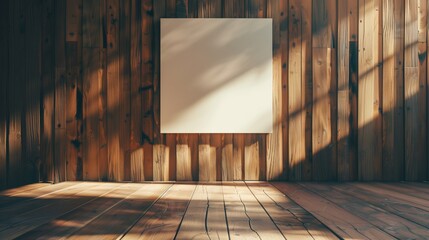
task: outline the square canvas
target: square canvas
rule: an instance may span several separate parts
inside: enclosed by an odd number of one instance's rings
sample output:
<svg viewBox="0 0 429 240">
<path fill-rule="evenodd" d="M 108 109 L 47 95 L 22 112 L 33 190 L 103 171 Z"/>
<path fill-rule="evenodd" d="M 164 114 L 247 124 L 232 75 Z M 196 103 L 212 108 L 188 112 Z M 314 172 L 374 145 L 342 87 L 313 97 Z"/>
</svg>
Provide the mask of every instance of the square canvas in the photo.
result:
<svg viewBox="0 0 429 240">
<path fill-rule="evenodd" d="M 273 120 L 272 113 L 272 19 L 161 19 L 161 34 L 160 121 L 161 133 L 272 133 Z"/>
</svg>

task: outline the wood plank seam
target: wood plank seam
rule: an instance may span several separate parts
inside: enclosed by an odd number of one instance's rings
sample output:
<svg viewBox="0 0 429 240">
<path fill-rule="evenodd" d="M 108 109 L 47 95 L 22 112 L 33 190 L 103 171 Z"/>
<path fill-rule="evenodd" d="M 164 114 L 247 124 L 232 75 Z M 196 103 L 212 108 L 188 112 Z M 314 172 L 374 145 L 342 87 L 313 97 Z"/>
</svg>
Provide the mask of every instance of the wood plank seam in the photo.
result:
<svg viewBox="0 0 429 240">
<path fill-rule="evenodd" d="M 136 219 L 133 224 L 130 225 L 121 235 L 116 238 L 118 239 L 122 239 L 144 216 L 149 209 L 160 199 L 170 190 L 173 185 L 172 183 L 168 188 L 163 191 L 163 193 L 158 196 L 156 200 L 152 202 L 148 208 L 141 214 L 141 216 Z"/>
</svg>

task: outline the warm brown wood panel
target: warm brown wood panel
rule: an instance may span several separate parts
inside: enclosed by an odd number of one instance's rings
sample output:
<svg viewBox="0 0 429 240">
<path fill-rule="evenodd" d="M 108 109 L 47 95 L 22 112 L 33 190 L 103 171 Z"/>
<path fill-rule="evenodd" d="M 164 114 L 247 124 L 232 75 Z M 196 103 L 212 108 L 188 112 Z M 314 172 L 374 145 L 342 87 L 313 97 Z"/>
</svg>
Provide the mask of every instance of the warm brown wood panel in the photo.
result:
<svg viewBox="0 0 429 240">
<path fill-rule="evenodd" d="M 302 85 L 301 76 L 302 66 L 301 59 L 302 37 L 302 10 L 301 1 L 293 0 L 289 0 L 289 34 L 291 37 L 289 40 L 289 59 L 288 64 L 289 68 L 288 75 L 288 87 L 289 91 L 288 100 L 288 123 L 289 129 L 288 133 L 289 143 L 289 173 L 288 175 L 290 180 L 301 180 L 302 163 L 305 159 L 305 129 L 303 123 L 305 116 L 303 113 L 304 104 L 304 100 L 302 97 Z"/>
<path fill-rule="evenodd" d="M 48 181 L 54 181 L 54 101 L 55 91 L 53 90 L 55 85 L 53 73 L 54 75 L 54 61 L 53 56 L 55 39 L 53 26 L 54 20 L 54 2 L 49 0 L 44 0 L 42 7 L 42 37 L 41 56 L 43 60 L 41 63 L 42 85 L 42 89 L 41 93 L 43 97 L 41 100 L 42 104 L 41 131 L 41 180 Z M 18 146 L 13 146 L 17 144 L 9 137 L 9 149 L 13 149 L 16 154 L 19 150 Z M 12 115 L 10 115 L 9 119 L 10 125 L 10 137 L 14 131 L 12 123 Z M 9 153 L 9 162 L 12 163 L 16 161 L 11 158 L 15 157 Z M 18 109 L 15 107 L 10 107 L 10 109 Z M 12 172 L 8 175 L 14 175 Z"/>
<path fill-rule="evenodd" d="M 6 34 L 1 40 L 1 59 L 0 152 L 0 187 L 11 186 L 37 181 L 90 180 L 102 181 L 201 180 L 205 181 L 256 180 L 337 180 L 341 181 L 362 180 L 428 180 L 428 105 L 427 16 L 429 9 L 427 0 L 274 0 L 156 0 L 75 0 L 7 1 L 2 6 L 1 22 Z M 273 134 L 226 134 L 222 133 L 160 134 L 160 19 L 165 17 L 192 18 L 267 18 L 273 19 Z"/>
<path fill-rule="evenodd" d="M 427 151 L 425 143 L 426 139 L 426 129 L 427 121 L 422 121 L 426 116 L 426 83 L 426 59 L 427 55 L 426 48 L 426 38 L 424 33 L 426 30 L 426 11 L 421 10 L 426 8 L 426 1 L 415 1 L 405 0 L 405 52 L 404 59 L 405 68 L 404 72 L 405 120 L 405 180 L 422 180 L 427 179 L 427 170 L 428 162 L 426 157 Z"/>
<path fill-rule="evenodd" d="M 336 179 L 336 123 L 335 119 L 336 115 L 336 64 L 336 18 L 336 1 L 330 0 L 323 0 L 319 1 L 313 1 L 312 32 L 312 55 L 313 99 L 312 132 L 313 180 L 332 180 Z"/>
<path fill-rule="evenodd" d="M 266 147 L 266 180 L 277 180 L 284 179 L 284 163 L 283 159 L 282 117 L 282 70 L 281 68 L 282 64 L 281 37 L 280 33 L 281 17 L 280 1 L 268 1 L 267 10 L 267 17 L 271 17 L 273 22 L 273 81 L 273 132 L 267 136 Z M 264 173 L 264 168 L 260 170 Z M 264 181 L 265 177 L 260 179 Z M 258 146 L 261 148 L 264 146 Z"/>
<path fill-rule="evenodd" d="M 357 89 L 356 90 L 357 51 L 358 1 L 351 0 L 345 1 L 338 1 L 337 12 L 339 20 L 337 24 L 338 31 L 337 56 L 337 87 L 338 91 L 337 100 L 337 105 L 338 109 L 337 116 L 337 178 L 342 181 L 355 180 L 357 169 L 357 137 L 357 125 L 357 106 L 356 97 Z"/>
<path fill-rule="evenodd" d="M 379 32 L 381 28 L 380 24 L 381 14 L 380 16 L 381 4 L 381 0 L 359 0 L 359 22 L 358 31 L 359 40 L 358 69 L 359 73 L 358 78 L 358 152 L 359 180 L 380 180 L 382 176 L 382 161 L 381 157 L 382 137 L 380 108 L 381 108 L 379 91 L 380 85 L 380 54 L 381 48 Z"/>
<path fill-rule="evenodd" d="M 55 135 L 54 166 L 55 164 L 54 181 L 57 182 L 65 181 L 66 177 L 66 74 L 66 24 L 66 0 L 60 0 L 55 2 L 55 24 L 54 28 L 55 34 L 55 54 L 54 58 L 55 64 L 55 107 L 54 126 Z"/>
<path fill-rule="evenodd" d="M 383 102 L 383 149 L 382 153 L 383 159 L 383 180 L 403 180 L 404 156 L 404 91 L 404 58 L 403 54 L 404 50 L 404 1 L 398 0 L 388 0 L 383 3 L 383 88 L 382 90 L 383 94 L 382 104 Z"/>
<path fill-rule="evenodd" d="M 80 179 L 81 174 L 78 168 L 78 159 L 80 146 L 78 126 L 78 94 L 78 84 L 81 80 L 80 61 L 82 41 L 81 40 L 82 2 L 80 1 L 67 0 L 66 13 L 66 83 L 66 130 L 67 134 L 66 151 L 66 179 L 71 181 Z"/>
<path fill-rule="evenodd" d="M 120 2 L 117 0 L 107 0 L 107 25 L 106 29 L 107 33 L 107 119 L 108 158 L 108 179 L 114 181 L 123 180 L 124 166 L 124 149 L 122 148 L 121 137 L 121 130 L 124 130 L 121 120 L 123 121 L 121 107 L 122 109 L 121 96 L 122 82 L 120 81 L 121 73 L 120 28 L 120 21 L 118 21 L 120 16 Z"/>
<path fill-rule="evenodd" d="M 116 127 L 119 131 L 120 157 L 120 165 L 124 165 L 119 167 L 118 171 L 123 171 L 122 173 L 118 173 L 118 179 L 123 180 L 130 180 L 130 128 L 131 104 L 130 106 L 131 86 L 131 58 L 130 50 L 131 36 L 131 19 L 130 10 L 131 0 L 121 0 L 119 7 L 119 65 L 119 100 L 118 104 L 119 112 L 119 126 Z"/>
<path fill-rule="evenodd" d="M 25 84 L 26 88 L 25 95 L 25 130 L 23 133 L 26 154 L 25 157 L 30 169 L 31 175 L 27 177 L 29 181 L 34 182 L 39 180 L 39 165 L 41 160 L 40 151 L 40 99 L 41 83 L 40 79 L 41 73 L 41 69 L 39 64 L 41 56 L 40 45 L 41 47 L 41 6 L 37 2 L 33 2 L 27 5 L 26 12 L 26 18 L 25 23 L 27 27 L 28 31 L 26 31 L 26 58 L 25 67 L 27 71 Z M 1 93 L 5 96 L 7 93 Z M 3 112 L 6 113 L 6 108 Z M 4 56 L 8 56 L 6 53 Z"/>
</svg>

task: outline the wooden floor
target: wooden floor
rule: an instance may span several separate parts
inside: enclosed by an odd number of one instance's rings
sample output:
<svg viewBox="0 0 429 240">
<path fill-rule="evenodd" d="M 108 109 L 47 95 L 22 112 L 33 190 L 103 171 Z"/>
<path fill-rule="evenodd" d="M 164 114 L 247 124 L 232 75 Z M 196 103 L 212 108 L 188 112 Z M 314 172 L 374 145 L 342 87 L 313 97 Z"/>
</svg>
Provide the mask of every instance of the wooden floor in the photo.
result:
<svg viewBox="0 0 429 240">
<path fill-rule="evenodd" d="M 0 192 L 0 239 L 55 239 L 60 238 L 85 239 L 256 239 L 429 239 L 429 183 L 322 183 L 278 183 L 256 182 L 190 183 L 108 183 L 82 182 L 65 182 L 58 184 L 33 184 Z"/>
</svg>

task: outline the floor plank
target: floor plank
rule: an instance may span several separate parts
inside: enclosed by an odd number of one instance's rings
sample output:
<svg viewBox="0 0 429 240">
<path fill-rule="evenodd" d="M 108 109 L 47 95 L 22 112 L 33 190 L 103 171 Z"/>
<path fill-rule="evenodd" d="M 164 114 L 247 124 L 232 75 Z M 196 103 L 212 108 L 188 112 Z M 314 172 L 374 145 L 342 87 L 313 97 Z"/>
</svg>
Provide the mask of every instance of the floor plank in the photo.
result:
<svg viewBox="0 0 429 240">
<path fill-rule="evenodd" d="M 276 189 L 270 183 L 257 183 L 247 182 L 248 187 L 263 207 L 286 238 L 287 239 L 295 239 L 299 240 L 304 239 L 339 239 L 333 233 L 309 213 Z"/>
<path fill-rule="evenodd" d="M 341 208 L 329 201 L 311 192 L 296 184 L 290 183 L 273 183 L 274 186 L 302 207 L 308 211 L 324 224 L 342 238 L 347 239 L 395 239 L 395 238 L 375 227 L 370 223 L 364 219 L 356 216 Z"/>
<path fill-rule="evenodd" d="M 388 189 L 394 191 L 403 193 L 416 197 L 427 200 L 429 199 L 429 186 L 425 188 L 417 188 L 414 186 L 410 184 L 396 183 L 398 184 L 379 183 L 375 183 L 374 186 Z"/>
<path fill-rule="evenodd" d="M 222 187 L 218 185 L 202 184 L 197 186 L 182 222 L 180 229 L 178 232 L 176 239 L 220 239 L 228 239 L 228 233 L 226 224 L 226 220 L 224 208 L 224 203 Z"/>
<path fill-rule="evenodd" d="M 142 216 L 163 193 L 166 190 L 172 185 L 170 184 L 151 184 L 147 185 L 139 184 L 137 191 L 128 196 L 121 202 L 102 214 L 85 226 L 72 234 L 68 239 L 115 239 L 120 237 L 127 232 L 128 228 Z"/>
<path fill-rule="evenodd" d="M 47 192 L 37 197 L 32 198 L 30 197 L 26 200 L 13 204 L 3 205 L 0 209 L 0 230 L 3 224 L 12 222 L 11 216 L 17 217 L 26 214 L 42 209 L 57 202 L 61 199 L 65 199 L 78 193 L 86 189 L 97 186 L 97 183 L 92 183 L 82 182 L 84 183 L 74 184 L 67 187 L 67 185 L 62 189 L 55 189 L 51 192 Z"/>
<path fill-rule="evenodd" d="M 118 184 L 118 186 L 111 191 L 107 191 L 105 194 L 82 206 L 47 223 L 20 236 L 18 239 L 44 239 L 66 237 L 77 231 L 104 213 L 125 200 L 125 198 L 139 189 L 139 185 L 133 184 Z"/>
<path fill-rule="evenodd" d="M 7 189 L 0 191 L 0 199 L 3 197 L 10 197 L 22 192 L 26 192 L 34 190 L 40 188 L 50 186 L 54 185 L 53 184 L 47 183 L 33 183 L 35 184 L 30 184 L 18 187 L 17 188 Z"/>
<path fill-rule="evenodd" d="M 338 184 L 334 185 L 335 190 L 336 189 L 347 193 L 368 203 L 383 209 L 391 213 L 402 217 L 410 221 L 423 226 L 429 229 L 429 212 L 411 205 L 406 202 L 384 195 L 376 193 L 370 192 L 364 190 L 359 188 L 351 187 L 345 184 Z"/>
<path fill-rule="evenodd" d="M 429 239 L 429 233 L 428 229 L 396 215 L 392 214 L 364 201 L 336 190 L 327 184 L 319 184 L 309 183 L 307 184 L 302 184 L 304 187 L 336 204 L 351 213 L 368 221 L 381 230 L 395 237 L 402 239 Z"/>
<path fill-rule="evenodd" d="M 286 239 L 276 226 L 250 191 L 244 182 L 235 182 L 233 183 L 224 183 L 223 188 L 225 198 L 226 212 L 231 239 Z"/>
<path fill-rule="evenodd" d="M 248 181 L 215 183 L 192 182 L 158 183 L 112 183 L 90 182 L 68 182 L 52 185 L 34 184 L 4 191 L 0 197 L 5 202 L 0 208 L 0 239 L 127 239 L 373 239 L 429 239 L 429 205 L 428 190 L 425 183 L 287 183 Z"/>
<path fill-rule="evenodd" d="M 138 222 L 134 224 L 130 230 L 124 235 L 122 239 L 172 239 L 174 238 L 179 227 L 195 188 L 195 184 L 175 184 L 154 204 Z"/>
<path fill-rule="evenodd" d="M 70 188 L 62 194 L 51 195 L 49 199 L 44 199 L 50 203 L 34 210 L 30 210 L 25 213 L 16 215 L 10 214 L 8 219 L 1 221 L 0 234 L 0 239 L 13 239 L 49 221 L 70 211 L 103 194 L 113 188 L 116 184 L 110 183 L 101 185 L 96 183 L 85 183 L 77 185 L 75 188 Z"/>
<path fill-rule="evenodd" d="M 350 183 L 351 186 L 357 187 L 368 191 L 374 193 L 379 193 L 383 195 L 383 196 L 387 196 L 396 199 L 403 201 L 409 204 L 420 208 L 426 210 L 424 211 L 429 211 L 429 199 L 423 199 L 400 192 L 387 189 L 383 187 L 373 185 L 374 183 L 368 184 L 370 183 Z"/>
<path fill-rule="evenodd" d="M 26 186 L 20 187 L 16 192 L 15 189 L 10 189 L 3 191 L 0 195 L 0 208 L 4 206 L 10 207 L 12 203 L 13 204 L 20 202 L 27 201 L 27 202 L 35 199 L 39 199 L 44 197 L 50 194 L 52 194 L 58 191 L 63 191 L 70 187 L 74 186 L 83 182 L 62 182 L 64 183 L 53 184 L 45 183 L 40 184 L 42 185 L 36 184 L 32 184 L 27 186 L 32 186 L 27 188 Z M 31 188 L 35 185 L 35 188 Z M 42 186 L 44 187 L 37 187 Z"/>
</svg>

